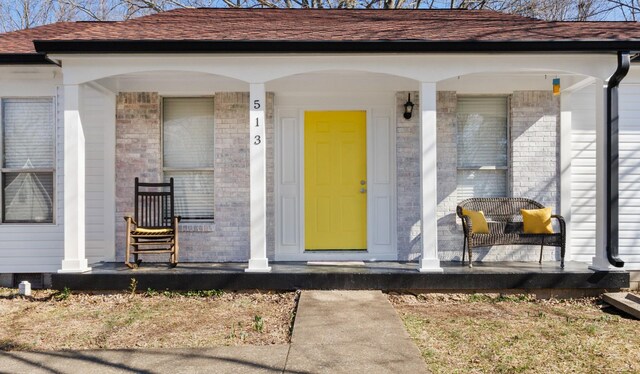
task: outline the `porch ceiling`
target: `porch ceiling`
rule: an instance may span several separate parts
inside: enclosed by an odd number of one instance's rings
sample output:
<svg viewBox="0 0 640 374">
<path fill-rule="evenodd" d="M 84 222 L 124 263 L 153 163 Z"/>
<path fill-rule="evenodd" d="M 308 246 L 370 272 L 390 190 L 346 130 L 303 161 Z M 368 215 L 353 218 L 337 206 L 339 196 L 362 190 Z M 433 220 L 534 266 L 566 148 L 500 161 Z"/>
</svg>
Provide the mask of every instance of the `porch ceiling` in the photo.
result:
<svg viewBox="0 0 640 374">
<path fill-rule="evenodd" d="M 154 92 L 169 93 L 175 95 L 191 95 L 210 94 L 214 92 L 228 91 L 233 92 L 248 91 L 250 86 L 246 83 L 232 78 L 216 75 L 192 72 L 180 71 L 153 71 L 151 72 L 139 72 L 119 75 L 96 80 L 99 84 L 114 92 Z"/>
<path fill-rule="evenodd" d="M 267 85 L 267 90 L 277 93 L 297 93 L 313 91 L 314 93 L 325 92 L 360 92 L 364 93 L 379 92 L 412 91 L 418 90 L 420 84 L 415 80 L 388 74 L 373 73 L 358 71 L 354 71 L 333 70 L 331 71 L 313 72 L 289 76 L 271 81 Z"/>
<path fill-rule="evenodd" d="M 486 73 L 467 74 L 443 80 L 437 83 L 437 89 L 441 91 L 454 91 L 460 94 L 472 94 L 476 95 L 497 94 L 508 94 L 518 90 L 551 90 L 552 86 L 552 80 L 560 77 L 562 90 L 567 89 L 585 80 L 591 78 L 583 75 L 551 70 L 547 71 L 532 72 Z"/>
<path fill-rule="evenodd" d="M 266 84 L 266 90 L 280 95 L 310 93 L 319 94 L 326 93 L 347 92 L 355 94 L 361 93 L 411 91 L 417 91 L 419 84 L 416 80 L 393 75 L 355 71 L 322 71 L 294 75 L 274 80 Z M 203 95 L 218 92 L 237 92 L 248 91 L 249 85 L 245 82 L 224 76 L 184 71 L 155 71 L 124 74 L 100 79 L 96 82 L 114 92 L 158 92 L 175 95 Z M 554 71 L 526 72 L 468 74 L 444 80 L 437 84 L 438 90 L 458 92 L 462 94 L 498 94 L 520 89 L 525 90 L 547 90 L 551 88 L 551 80 L 556 77 L 561 77 L 563 88 L 568 87 L 585 78 L 584 76 Z"/>
</svg>

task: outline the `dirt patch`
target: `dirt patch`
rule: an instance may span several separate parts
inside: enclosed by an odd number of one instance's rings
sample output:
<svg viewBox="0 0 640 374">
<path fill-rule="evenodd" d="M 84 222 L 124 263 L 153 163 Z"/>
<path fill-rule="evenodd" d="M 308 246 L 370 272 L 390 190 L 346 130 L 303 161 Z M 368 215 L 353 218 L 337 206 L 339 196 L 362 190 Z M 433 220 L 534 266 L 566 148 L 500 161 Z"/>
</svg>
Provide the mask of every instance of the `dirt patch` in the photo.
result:
<svg viewBox="0 0 640 374">
<path fill-rule="evenodd" d="M 209 347 L 227 345 L 258 345 L 281 344 L 288 342 L 291 322 L 297 297 L 295 293 L 267 293 L 253 292 L 241 293 L 216 291 L 180 292 L 157 292 L 150 290 L 144 293 L 113 292 L 103 293 L 79 293 L 46 291 L 36 291 L 32 297 L 20 297 L 14 289 L 0 289 L 0 350 L 114 349 L 135 348 L 174 348 Z"/>
<path fill-rule="evenodd" d="M 418 346 L 430 370 L 434 372 L 531 372 L 540 373 L 581 372 L 640 372 L 640 361 L 638 355 L 640 344 L 640 321 L 621 314 L 601 302 L 600 298 L 588 298 L 568 300 L 538 300 L 526 295 L 459 295 L 430 294 L 412 295 L 390 294 L 389 298 L 403 320 L 408 331 Z"/>
</svg>

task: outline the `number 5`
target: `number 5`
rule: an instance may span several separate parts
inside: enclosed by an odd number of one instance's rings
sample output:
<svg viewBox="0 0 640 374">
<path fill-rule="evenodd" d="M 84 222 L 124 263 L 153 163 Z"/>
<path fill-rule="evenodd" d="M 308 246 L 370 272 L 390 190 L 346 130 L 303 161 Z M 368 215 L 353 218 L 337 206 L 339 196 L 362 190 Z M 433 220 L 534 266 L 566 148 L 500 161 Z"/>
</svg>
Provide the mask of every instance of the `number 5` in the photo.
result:
<svg viewBox="0 0 640 374">
<path fill-rule="evenodd" d="M 260 102 L 259 100 L 254 100 L 253 108 L 255 109 L 259 109 L 261 107 Z"/>
</svg>

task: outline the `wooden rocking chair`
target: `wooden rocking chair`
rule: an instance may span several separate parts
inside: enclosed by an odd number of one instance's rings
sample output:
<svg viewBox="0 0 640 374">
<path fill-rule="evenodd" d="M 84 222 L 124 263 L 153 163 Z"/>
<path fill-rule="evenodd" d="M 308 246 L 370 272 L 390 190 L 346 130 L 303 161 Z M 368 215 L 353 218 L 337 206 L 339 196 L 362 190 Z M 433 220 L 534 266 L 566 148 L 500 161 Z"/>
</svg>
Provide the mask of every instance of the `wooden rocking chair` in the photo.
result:
<svg viewBox="0 0 640 374">
<path fill-rule="evenodd" d="M 134 217 L 124 217 L 126 224 L 126 251 L 125 264 L 130 268 L 137 268 L 142 261 L 138 258 L 140 254 L 149 254 L 170 253 L 170 266 L 175 267 L 178 262 L 179 247 L 178 236 L 178 223 L 182 217 L 174 215 L 174 187 L 173 178 L 167 183 L 140 183 L 138 178 L 135 178 L 135 190 Z M 129 262 L 131 254 L 134 258 L 134 263 Z"/>
</svg>

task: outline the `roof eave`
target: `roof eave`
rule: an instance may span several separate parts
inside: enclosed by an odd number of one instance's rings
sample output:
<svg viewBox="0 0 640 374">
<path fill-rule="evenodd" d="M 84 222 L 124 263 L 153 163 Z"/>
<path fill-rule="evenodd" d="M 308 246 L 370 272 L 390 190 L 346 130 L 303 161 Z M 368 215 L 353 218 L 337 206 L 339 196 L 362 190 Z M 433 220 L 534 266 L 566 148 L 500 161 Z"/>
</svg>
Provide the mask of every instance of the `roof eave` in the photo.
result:
<svg viewBox="0 0 640 374">
<path fill-rule="evenodd" d="M 50 60 L 44 53 L 0 53 L 0 65 L 57 65 L 54 61 Z"/>
<path fill-rule="evenodd" d="M 640 40 L 621 41 L 599 40 L 528 41 L 481 41 L 473 40 L 451 41 L 402 40 L 358 41 L 234 41 L 205 40 L 42 40 L 33 41 L 38 53 L 71 53 L 75 54 L 108 53 L 259 53 L 423 53 L 442 53 L 521 52 L 558 52 L 601 53 L 621 51 L 621 50 L 636 51 L 640 50 Z"/>
</svg>

